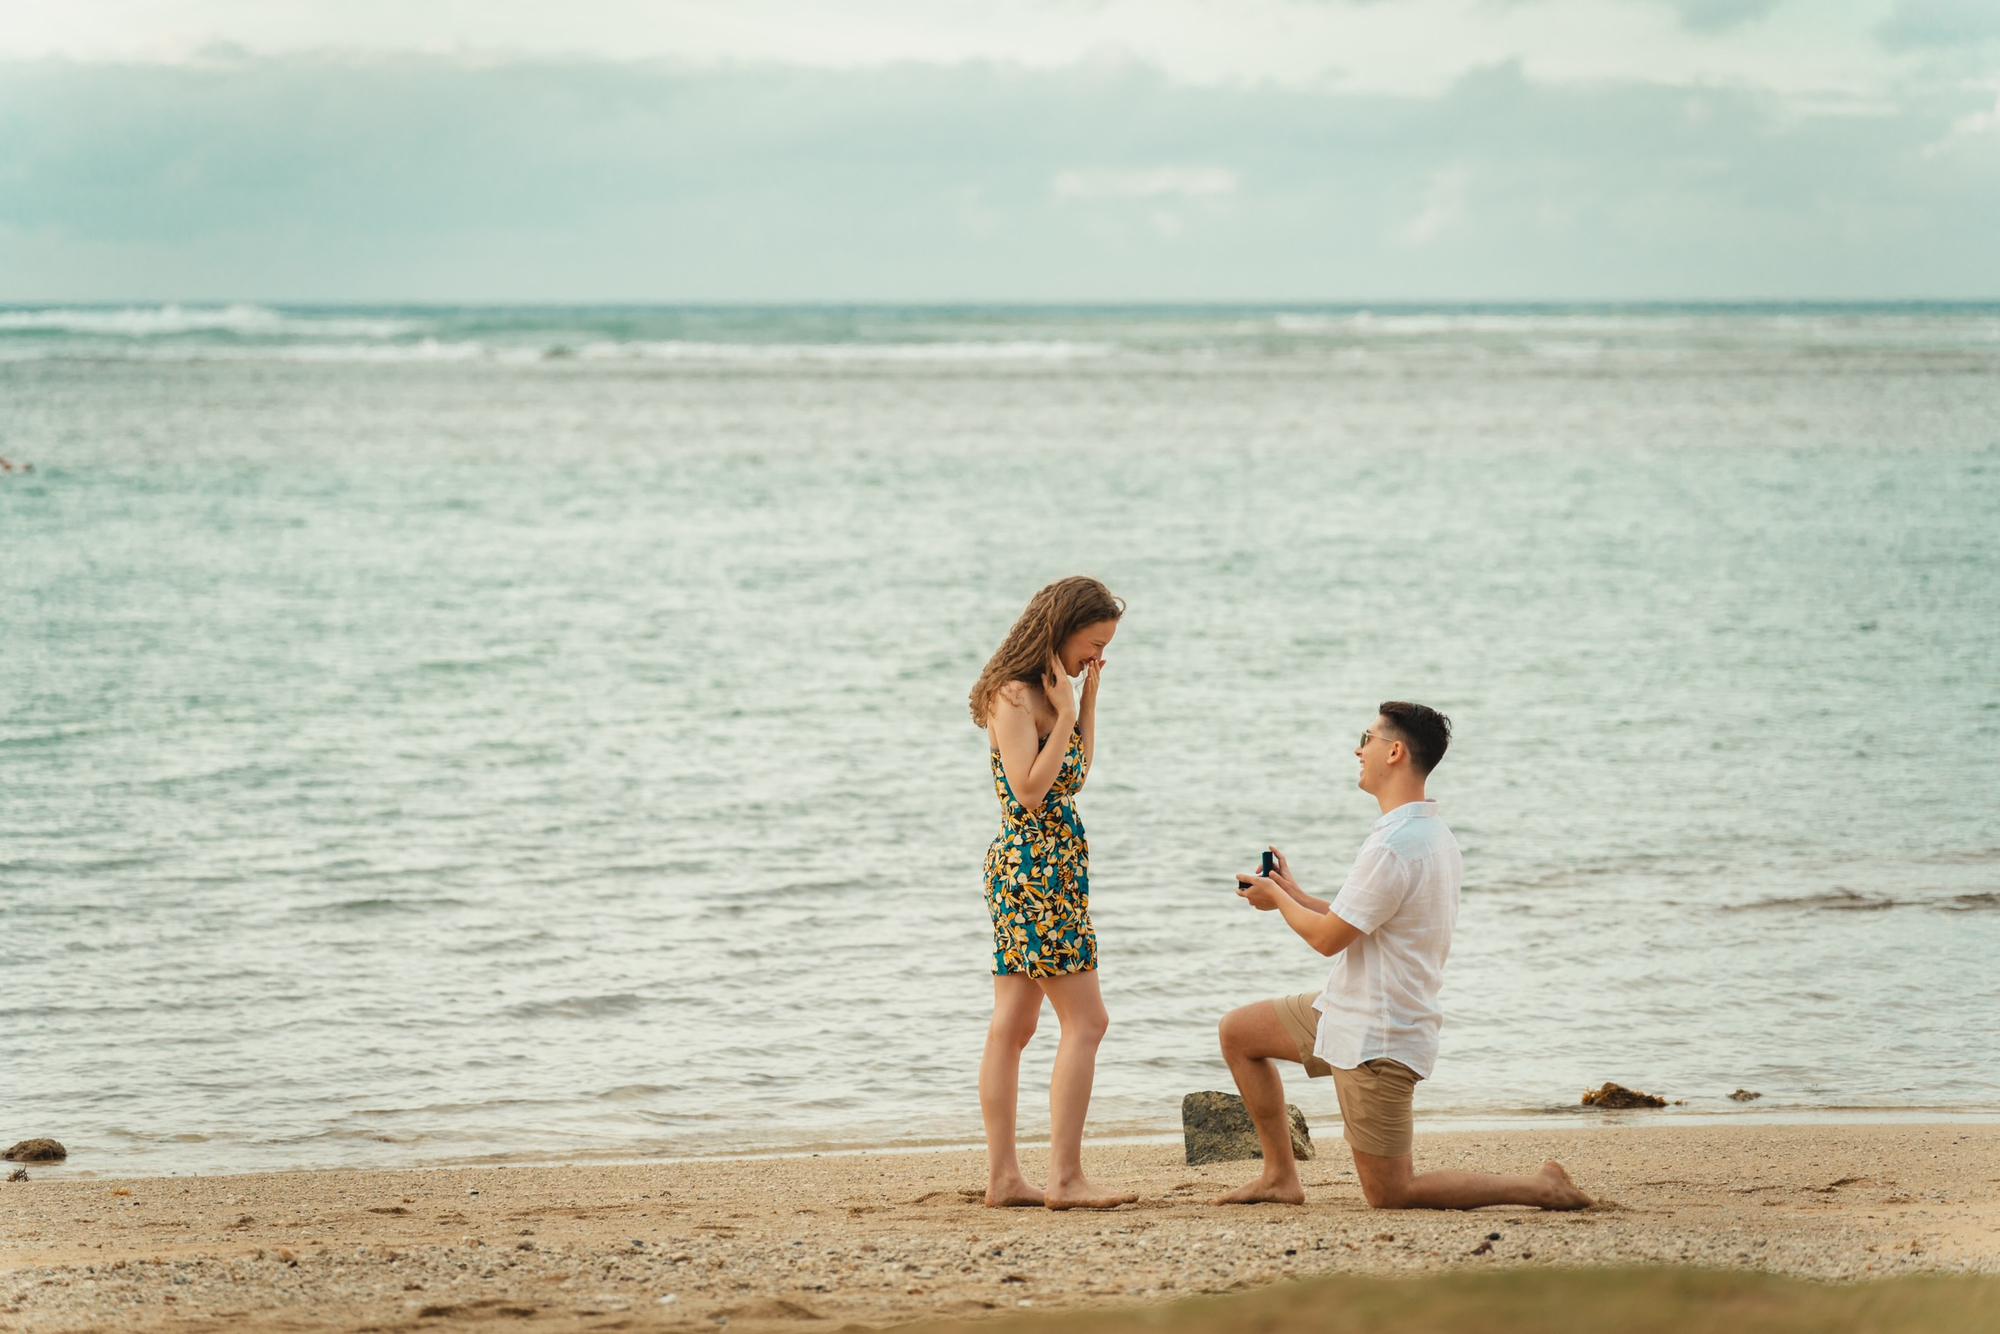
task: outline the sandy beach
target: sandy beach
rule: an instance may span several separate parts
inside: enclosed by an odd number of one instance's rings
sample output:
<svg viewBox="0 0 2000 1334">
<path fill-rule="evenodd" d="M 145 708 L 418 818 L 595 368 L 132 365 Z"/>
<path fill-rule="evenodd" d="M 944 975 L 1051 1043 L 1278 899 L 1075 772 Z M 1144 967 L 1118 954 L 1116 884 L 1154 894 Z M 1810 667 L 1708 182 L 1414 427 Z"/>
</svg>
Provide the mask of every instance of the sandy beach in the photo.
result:
<svg viewBox="0 0 2000 1334">
<path fill-rule="evenodd" d="M 2000 1127 L 1974 1124 L 1660 1126 L 1634 1122 L 1605 1127 L 1421 1134 L 1418 1165 L 1530 1171 L 1548 1156 L 1564 1161 L 1601 1206 L 1569 1215 L 1501 1207 L 1470 1214 L 1372 1212 L 1363 1205 L 1338 1138 L 1321 1131 L 1323 1156 L 1306 1165 L 1306 1206 L 1215 1209 L 1209 1197 L 1248 1178 L 1254 1163 L 1188 1168 L 1177 1144 L 1113 1145 L 1090 1156 L 1098 1180 L 1140 1192 L 1140 1204 L 1104 1214 L 987 1210 L 976 1203 L 984 1159 L 971 1150 L 625 1165 L 312 1172 L 119 1180 L 66 1178 L 30 1167 L 30 1180 L 0 1185 L 0 1325 L 12 1329 L 457 1329 L 505 1318 L 548 1329 L 833 1327 L 1156 1302 L 1309 1276 L 1649 1264 L 1745 1270 L 1840 1281 L 1925 1272 L 2000 1274 Z"/>
</svg>

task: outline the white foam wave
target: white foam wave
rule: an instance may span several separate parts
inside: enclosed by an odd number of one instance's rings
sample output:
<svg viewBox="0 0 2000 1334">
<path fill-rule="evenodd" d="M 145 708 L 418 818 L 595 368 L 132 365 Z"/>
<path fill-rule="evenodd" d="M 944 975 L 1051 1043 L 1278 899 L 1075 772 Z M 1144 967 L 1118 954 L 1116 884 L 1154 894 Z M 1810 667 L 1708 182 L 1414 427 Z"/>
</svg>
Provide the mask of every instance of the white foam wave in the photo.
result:
<svg viewBox="0 0 2000 1334">
<path fill-rule="evenodd" d="M 1421 363 L 1441 358 L 1523 357 L 1558 364 L 1610 359 L 1622 364 L 1753 354 L 1768 358 L 1835 353 L 1987 355 L 2000 340 L 2000 320 L 1978 317 L 1924 323 L 1891 318 L 1764 316 L 1611 316 L 1596 314 L 1287 313 L 1229 322 L 1213 332 L 1174 327 L 1170 340 L 1142 326 L 1129 342 L 1075 336 L 836 342 L 593 338 L 549 329 L 511 331 L 499 337 L 423 335 L 415 320 L 291 316 L 259 306 L 205 308 L 0 310 L 0 363 L 80 361 L 554 365 L 564 363 L 763 367 L 808 366 L 1063 366 L 1114 360 L 1117 365 L 1324 357 L 1346 362 L 1374 358 Z M 7 338 L 7 330 L 66 330 L 71 336 Z M 275 336 L 201 337 L 201 331 L 224 329 L 240 336 L 253 328 Z M 1273 352 L 1269 335 L 1280 327 L 1292 336 Z M 188 333 L 188 337 L 148 336 L 144 331 Z"/>
<path fill-rule="evenodd" d="M 1599 311 L 1489 312 L 1359 311 L 1340 313 L 1283 312 L 1273 315 L 1265 328 L 1300 336 L 1322 335 L 1387 340 L 1414 337 L 1506 335 L 1548 338 L 1560 356 L 1569 340 L 1593 337 L 1638 341 L 1683 338 L 1720 338 L 1794 344 L 1908 342 L 1948 344 L 2000 341 L 2000 321 L 1986 314 L 1903 314 L 1878 312 L 1816 311 L 1787 313 L 1720 311 L 1711 312 Z"/>
<path fill-rule="evenodd" d="M 898 343 L 734 343 L 674 340 L 670 341 L 594 342 L 577 349 L 576 356 L 593 360 L 641 359 L 701 363 L 858 363 L 877 362 L 918 363 L 1071 362 L 1109 357 L 1121 351 L 1115 343 L 1062 340 L 1025 340 Z"/>
<path fill-rule="evenodd" d="M 152 343 L 114 347 L 84 345 L 62 348 L 0 344 L 0 362 L 108 358 L 118 360 L 216 362 L 357 363 L 383 364 L 486 361 L 519 364 L 580 360 L 598 363 L 661 362 L 694 365 L 868 364 L 927 364 L 1064 363 L 1112 356 L 1121 349 L 1109 343 L 1021 342 L 897 344 L 787 344 L 669 341 L 601 341 L 575 345 L 494 345 L 478 341 L 426 339 L 376 343 L 319 342 L 248 344 Z"/>
<path fill-rule="evenodd" d="M 0 310 L 0 332 L 46 332 L 133 338 L 152 338 L 205 333 L 221 333 L 252 337 L 314 336 L 344 338 L 390 338 L 408 334 L 419 327 L 415 321 L 395 318 L 288 314 L 263 306 L 240 303 L 223 306 L 89 307 L 55 307 L 39 309 Z"/>
<path fill-rule="evenodd" d="M 539 352 L 526 355 L 500 354 L 478 342 L 441 341 L 429 338 L 407 343 L 310 343 L 254 345 L 144 344 L 122 347 L 10 347 L 0 343 L 0 362 L 95 361 L 162 363 L 289 363 L 314 364 L 356 363 L 371 364 L 468 362 L 491 358 L 506 360 L 539 360 Z"/>
<path fill-rule="evenodd" d="M 1387 337 L 1451 334 L 1612 333 L 1660 334 L 1683 333 L 1701 327 L 1703 318 L 1652 314 L 1629 316 L 1556 312 L 1523 314 L 1479 312 L 1377 312 L 1366 310 L 1340 314 L 1281 313 L 1272 317 L 1272 326 L 1280 332 L 1295 334 L 1341 334 Z"/>
<path fill-rule="evenodd" d="M 428 362 L 459 362 L 479 360 L 491 355 L 492 350 L 482 343 L 471 341 L 448 341 L 426 338 L 414 342 L 382 345 L 358 344 L 300 344 L 268 349 L 228 349 L 225 354 L 231 359 L 306 362 L 354 362 L 377 363 Z"/>
</svg>

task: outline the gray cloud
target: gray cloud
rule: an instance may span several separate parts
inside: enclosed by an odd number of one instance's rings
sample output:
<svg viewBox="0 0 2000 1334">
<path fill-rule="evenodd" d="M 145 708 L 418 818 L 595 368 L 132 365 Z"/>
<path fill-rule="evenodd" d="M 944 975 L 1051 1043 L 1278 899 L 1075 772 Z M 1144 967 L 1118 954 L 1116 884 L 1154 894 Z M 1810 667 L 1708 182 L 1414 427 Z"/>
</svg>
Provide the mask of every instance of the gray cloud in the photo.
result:
<svg viewBox="0 0 2000 1334">
<path fill-rule="evenodd" d="M 1781 0 L 1664 0 L 1678 13 L 1683 24 L 1692 30 L 1710 32 L 1726 31 L 1764 17 L 1776 8 Z"/>
<path fill-rule="evenodd" d="M 1749 24 L 1768 15 L 1778 8 L 1783 0 L 1640 0 L 1644 3 L 1662 6 L 1673 11 L 1682 25 L 1692 31 L 1707 33 L 1721 33 Z M 1499 4 L 1509 7 L 1531 7 L 1538 0 L 1494 0 Z M 1376 0 L 1341 0 L 1345 3 L 1374 3 Z"/>
<path fill-rule="evenodd" d="M 0 299 L 304 297 L 339 299 L 1075 299 L 1548 298 L 1989 295 L 2000 291 L 2000 260 L 1979 221 L 2000 214 L 2000 153 L 1963 127 L 1991 93 L 1923 88 L 1896 115 L 1803 115 L 1766 94 L 1731 89 L 1537 84 L 1511 64 L 1475 72 L 1437 98 L 1361 96 L 1302 89 L 1182 86 L 1138 66 L 1096 66 L 1038 73 L 985 65 L 841 71 L 542 61 L 478 67 L 436 59 L 256 58 L 220 51 L 189 68 L 29 63 L 0 68 Z"/>
<path fill-rule="evenodd" d="M 1992 0 L 1898 0 L 1896 8 L 1876 31 L 1886 45 L 1898 49 L 1965 46 L 2000 40 L 2000 4 Z"/>
</svg>

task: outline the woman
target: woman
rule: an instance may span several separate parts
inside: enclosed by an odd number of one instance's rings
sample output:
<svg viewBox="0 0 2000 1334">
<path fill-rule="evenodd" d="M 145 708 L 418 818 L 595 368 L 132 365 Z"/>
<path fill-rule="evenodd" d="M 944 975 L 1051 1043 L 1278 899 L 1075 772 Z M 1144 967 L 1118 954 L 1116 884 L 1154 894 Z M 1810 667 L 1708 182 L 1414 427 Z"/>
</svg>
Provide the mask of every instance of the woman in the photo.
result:
<svg viewBox="0 0 2000 1334">
<path fill-rule="evenodd" d="M 973 721 L 989 731 L 991 772 L 1002 809 L 1002 828 L 985 857 L 986 894 L 994 929 L 994 1009 L 980 1072 L 980 1094 L 989 1152 L 988 1207 L 1114 1208 L 1137 1197 L 1105 1191 L 1088 1182 L 1080 1165 L 1080 1146 L 1098 1048 L 1108 1023 L 1098 986 L 1096 942 L 1088 911 L 1088 848 L 1073 799 L 1083 784 L 1094 752 L 1095 707 L 1105 656 L 1125 606 L 1095 579 L 1072 576 L 1037 592 L 973 687 L 969 700 Z M 1054 1006 L 1062 1031 L 1051 1082 L 1051 1162 L 1045 1191 L 1028 1183 L 1017 1160 L 1015 1125 L 1021 1052 L 1034 1034 L 1044 996 Z M 1080 702 L 1072 679 L 1085 677 Z"/>
</svg>

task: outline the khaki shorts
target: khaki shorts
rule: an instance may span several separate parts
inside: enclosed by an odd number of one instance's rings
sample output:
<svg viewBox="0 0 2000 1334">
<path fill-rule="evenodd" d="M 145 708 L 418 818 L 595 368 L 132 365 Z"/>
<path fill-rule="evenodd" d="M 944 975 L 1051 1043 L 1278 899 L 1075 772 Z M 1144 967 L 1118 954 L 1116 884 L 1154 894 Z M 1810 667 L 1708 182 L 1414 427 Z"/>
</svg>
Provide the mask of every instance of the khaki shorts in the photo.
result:
<svg viewBox="0 0 2000 1334">
<path fill-rule="evenodd" d="M 1288 1035 L 1296 1044 L 1299 1060 L 1311 1078 L 1332 1076 L 1343 1123 L 1343 1135 L 1351 1147 L 1361 1152 L 1384 1157 L 1406 1156 L 1413 1152 L 1413 1090 L 1420 1077 L 1402 1063 L 1384 1058 L 1371 1060 L 1354 1069 L 1336 1069 L 1314 1054 L 1320 1015 L 1313 1006 L 1317 992 L 1272 999 L 1271 1003 Z"/>
</svg>

